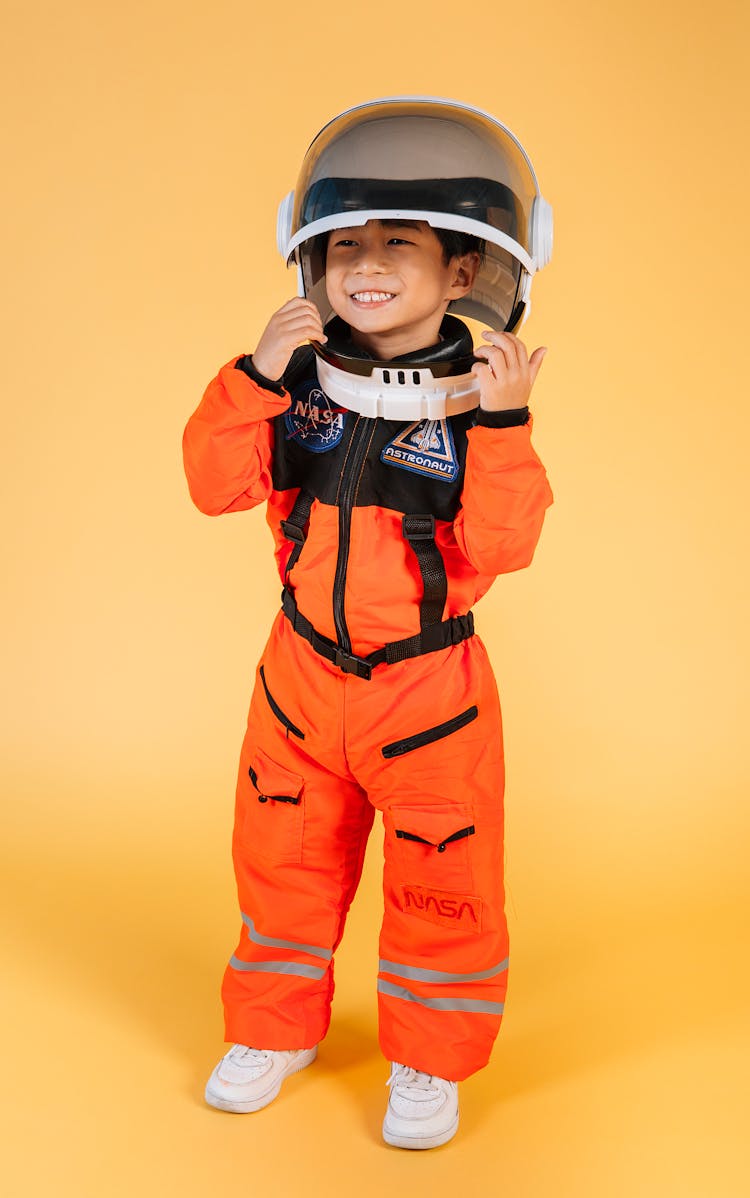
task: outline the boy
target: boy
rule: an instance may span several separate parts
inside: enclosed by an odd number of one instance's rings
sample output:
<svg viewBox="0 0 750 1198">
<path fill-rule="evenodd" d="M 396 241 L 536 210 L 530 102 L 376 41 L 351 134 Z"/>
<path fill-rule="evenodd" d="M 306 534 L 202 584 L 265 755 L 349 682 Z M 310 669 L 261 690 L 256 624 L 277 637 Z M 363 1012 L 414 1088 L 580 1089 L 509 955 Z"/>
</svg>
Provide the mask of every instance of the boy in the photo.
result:
<svg viewBox="0 0 750 1198">
<path fill-rule="evenodd" d="M 529 164 L 507 130 L 476 110 L 447 102 L 410 99 L 366 104 L 329 124 L 308 151 L 284 251 L 298 263 L 303 293 L 273 314 L 253 354 L 232 360 L 209 386 L 185 433 L 185 464 L 193 500 L 207 514 L 247 509 L 265 500 L 284 588 L 283 603 L 259 666 L 240 763 L 232 847 L 244 928 L 223 984 L 227 1039 L 236 1042 L 209 1077 L 205 1099 L 220 1110 L 256 1111 L 274 1099 L 284 1078 L 310 1064 L 328 1027 L 333 986 L 332 962 L 358 882 L 375 808 L 385 823 L 384 914 L 378 987 L 381 1047 L 393 1064 L 383 1138 L 399 1148 L 432 1148 L 450 1140 L 458 1127 L 457 1082 L 485 1065 L 499 1027 L 507 979 L 507 932 L 503 910 L 503 768 L 500 714 L 495 681 L 469 611 L 497 574 L 529 564 L 551 496 L 543 468 L 530 445 L 528 399 L 545 351 L 530 355 L 514 333 L 527 306 L 530 276 L 544 261 L 551 228 Z M 473 351 L 471 335 L 447 308 L 491 316 L 484 346 Z M 439 160 L 449 145 L 450 169 Z"/>
</svg>

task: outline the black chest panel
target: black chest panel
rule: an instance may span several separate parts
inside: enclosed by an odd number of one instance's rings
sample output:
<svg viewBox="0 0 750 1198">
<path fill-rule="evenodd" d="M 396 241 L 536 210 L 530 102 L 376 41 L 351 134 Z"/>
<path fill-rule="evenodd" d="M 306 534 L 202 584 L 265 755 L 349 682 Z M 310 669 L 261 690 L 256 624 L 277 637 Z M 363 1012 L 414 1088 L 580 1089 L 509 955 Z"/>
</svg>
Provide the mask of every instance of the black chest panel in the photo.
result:
<svg viewBox="0 0 750 1198">
<path fill-rule="evenodd" d="M 468 431 L 475 423 L 475 411 L 435 421 L 423 420 L 410 423 L 364 417 L 335 405 L 319 387 L 313 364 L 308 373 L 292 385 L 290 410 L 274 419 L 275 445 L 272 480 L 276 490 L 303 488 L 322 503 L 336 505 L 354 431 L 368 425 L 368 447 L 354 499 L 354 506 L 378 506 L 409 514 L 431 514 L 438 520 L 452 521 L 457 514 L 463 485 Z"/>
</svg>

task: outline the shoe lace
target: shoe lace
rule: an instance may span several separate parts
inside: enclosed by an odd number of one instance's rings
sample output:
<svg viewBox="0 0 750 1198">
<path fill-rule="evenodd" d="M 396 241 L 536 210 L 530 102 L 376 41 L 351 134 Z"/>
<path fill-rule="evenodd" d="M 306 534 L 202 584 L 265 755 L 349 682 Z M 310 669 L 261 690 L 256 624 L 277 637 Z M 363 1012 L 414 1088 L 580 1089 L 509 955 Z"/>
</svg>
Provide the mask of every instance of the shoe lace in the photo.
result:
<svg viewBox="0 0 750 1198">
<path fill-rule="evenodd" d="M 250 1064 L 259 1066 L 266 1064 L 269 1058 L 268 1052 L 264 1050 L 259 1050 L 255 1048 L 239 1044 L 234 1046 L 232 1054 L 236 1060 L 249 1060 Z"/>
<path fill-rule="evenodd" d="M 407 1087 L 411 1090 L 418 1089 L 427 1094 L 435 1095 L 440 1093 L 440 1089 L 433 1081 L 433 1076 L 397 1062 L 391 1062 L 391 1074 L 386 1083 L 386 1087 Z"/>
</svg>

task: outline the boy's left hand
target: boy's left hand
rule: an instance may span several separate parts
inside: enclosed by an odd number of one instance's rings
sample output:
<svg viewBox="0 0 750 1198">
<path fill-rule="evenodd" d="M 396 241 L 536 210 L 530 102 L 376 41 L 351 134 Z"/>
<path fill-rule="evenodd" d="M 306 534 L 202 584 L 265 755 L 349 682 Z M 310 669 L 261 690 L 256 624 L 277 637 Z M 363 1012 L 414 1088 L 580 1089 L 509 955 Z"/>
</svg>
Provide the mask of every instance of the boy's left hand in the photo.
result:
<svg viewBox="0 0 750 1198">
<path fill-rule="evenodd" d="M 484 358 L 486 363 L 476 363 L 472 370 L 480 385 L 480 407 L 488 411 L 497 411 L 517 409 L 527 406 L 532 388 L 547 350 L 543 347 L 537 348 L 529 359 L 524 343 L 513 334 L 484 330 L 482 336 L 491 344 L 477 347 L 474 351 L 475 356 Z"/>
</svg>

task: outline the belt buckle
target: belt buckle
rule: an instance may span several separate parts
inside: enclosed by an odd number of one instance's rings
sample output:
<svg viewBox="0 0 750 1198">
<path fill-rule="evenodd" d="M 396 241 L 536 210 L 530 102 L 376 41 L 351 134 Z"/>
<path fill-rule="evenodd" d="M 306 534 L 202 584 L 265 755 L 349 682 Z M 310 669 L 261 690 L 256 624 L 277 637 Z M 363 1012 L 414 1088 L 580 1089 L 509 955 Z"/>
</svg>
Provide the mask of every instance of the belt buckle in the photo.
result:
<svg viewBox="0 0 750 1198">
<path fill-rule="evenodd" d="M 346 674 L 351 674 L 370 680 L 372 672 L 372 666 L 363 659 L 347 653 L 337 647 L 335 653 L 334 664 Z"/>
</svg>

